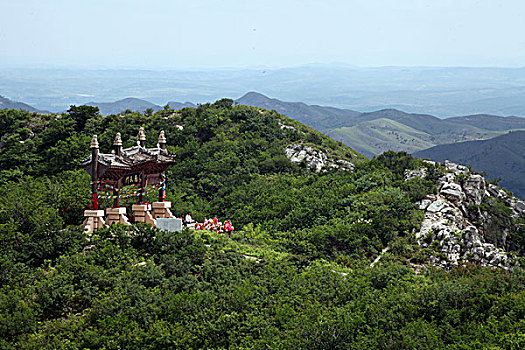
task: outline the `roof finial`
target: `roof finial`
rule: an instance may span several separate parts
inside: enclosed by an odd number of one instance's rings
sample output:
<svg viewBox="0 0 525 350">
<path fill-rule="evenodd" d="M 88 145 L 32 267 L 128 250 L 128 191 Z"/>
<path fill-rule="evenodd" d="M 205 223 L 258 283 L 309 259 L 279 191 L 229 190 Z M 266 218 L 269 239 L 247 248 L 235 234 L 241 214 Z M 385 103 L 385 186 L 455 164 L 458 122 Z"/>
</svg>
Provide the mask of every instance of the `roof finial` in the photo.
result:
<svg viewBox="0 0 525 350">
<path fill-rule="evenodd" d="M 162 130 L 161 132 L 160 130 L 158 141 L 158 148 L 162 149 L 160 150 L 165 150 L 166 148 L 166 139 L 164 130 Z"/>
<path fill-rule="evenodd" d="M 116 155 L 120 157 L 121 155 L 122 157 L 122 141 L 120 132 L 117 132 L 115 136 L 114 142 L 113 144 L 114 148 L 113 150 Z"/>
<path fill-rule="evenodd" d="M 113 145 L 116 146 L 122 146 L 121 132 L 117 132 L 115 136 L 114 142 Z"/>
<path fill-rule="evenodd" d="M 145 134 L 144 129 L 142 126 L 139 130 L 138 138 L 139 144 L 141 147 L 145 147 L 145 142 L 146 138 Z"/>
<path fill-rule="evenodd" d="M 161 130 L 159 134 L 158 143 L 161 144 L 166 143 L 166 139 L 164 130 Z"/>
<path fill-rule="evenodd" d="M 98 150 L 99 146 L 98 139 L 97 140 L 97 135 L 93 135 L 93 137 L 91 141 L 91 148 L 97 148 Z"/>
</svg>

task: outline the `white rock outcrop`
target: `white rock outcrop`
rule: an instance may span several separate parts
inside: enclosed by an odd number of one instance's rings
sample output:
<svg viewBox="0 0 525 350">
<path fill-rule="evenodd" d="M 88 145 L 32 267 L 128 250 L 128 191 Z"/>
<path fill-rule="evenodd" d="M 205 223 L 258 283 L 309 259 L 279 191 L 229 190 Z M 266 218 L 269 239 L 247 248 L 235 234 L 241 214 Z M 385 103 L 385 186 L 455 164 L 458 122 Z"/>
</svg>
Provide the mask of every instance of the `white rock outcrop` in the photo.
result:
<svg viewBox="0 0 525 350">
<path fill-rule="evenodd" d="M 284 124 L 279 121 L 279 125 L 281 130 L 290 130 L 298 132 L 298 131 L 295 127 L 288 125 Z"/>
<path fill-rule="evenodd" d="M 492 219 L 489 213 L 480 209 L 480 204 L 490 202 L 490 196 L 504 201 L 512 211 L 511 218 L 525 217 L 525 202 L 509 195 L 497 186 L 491 184 L 487 184 L 482 176 L 471 172 L 468 168 L 461 165 L 446 161 L 444 165 L 448 172 L 439 179 L 438 195 L 429 195 L 424 199 L 417 203 L 420 210 L 425 210 L 425 216 L 420 229 L 416 234 L 417 241 L 421 246 L 433 248 L 436 253 L 431 256 L 430 261 L 433 265 L 447 268 L 451 268 L 469 262 L 476 262 L 483 266 L 499 268 L 507 270 L 511 269 L 513 265 L 512 259 L 504 250 L 497 247 L 492 243 L 487 242 L 484 235 Z M 502 228 L 503 233 L 498 244 L 504 245 L 506 237 L 513 228 L 509 225 Z M 405 171 L 405 181 L 411 178 L 411 174 L 422 174 L 412 170 L 410 174 Z"/>
<path fill-rule="evenodd" d="M 423 179 L 426 178 L 427 174 L 427 168 L 420 168 L 414 170 L 406 169 L 404 172 L 404 181 L 408 181 L 414 178 L 418 177 Z"/>
<path fill-rule="evenodd" d="M 297 145 L 291 144 L 293 145 L 288 145 L 285 151 L 286 156 L 294 163 L 299 163 L 304 160 L 305 160 L 309 168 L 317 172 L 324 171 L 331 169 L 339 169 L 349 171 L 354 171 L 354 165 L 349 161 L 338 159 L 330 159 L 325 153 L 310 146 Z"/>
</svg>

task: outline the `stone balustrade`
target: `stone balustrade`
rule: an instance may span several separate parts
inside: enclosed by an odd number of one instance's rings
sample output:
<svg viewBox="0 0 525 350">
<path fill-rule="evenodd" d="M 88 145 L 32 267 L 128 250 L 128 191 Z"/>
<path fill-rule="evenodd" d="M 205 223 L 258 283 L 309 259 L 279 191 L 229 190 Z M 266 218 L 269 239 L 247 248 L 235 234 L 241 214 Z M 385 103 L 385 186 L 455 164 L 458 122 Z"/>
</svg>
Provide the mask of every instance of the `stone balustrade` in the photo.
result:
<svg viewBox="0 0 525 350">
<path fill-rule="evenodd" d="M 85 219 L 83 224 L 85 232 L 91 233 L 113 224 L 120 223 L 126 225 L 131 225 L 131 224 L 126 214 L 126 207 L 117 207 L 115 208 L 107 208 L 104 214 L 104 210 L 85 210 L 84 213 Z M 176 219 L 170 210 L 171 206 L 171 202 L 165 201 L 163 202 L 154 202 L 150 204 L 133 204 L 132 209 L 135 223 L 138 222 L 144 222 L 156 227 L 156 219 L 160 218 L 165 219 Z"/>
</svg>

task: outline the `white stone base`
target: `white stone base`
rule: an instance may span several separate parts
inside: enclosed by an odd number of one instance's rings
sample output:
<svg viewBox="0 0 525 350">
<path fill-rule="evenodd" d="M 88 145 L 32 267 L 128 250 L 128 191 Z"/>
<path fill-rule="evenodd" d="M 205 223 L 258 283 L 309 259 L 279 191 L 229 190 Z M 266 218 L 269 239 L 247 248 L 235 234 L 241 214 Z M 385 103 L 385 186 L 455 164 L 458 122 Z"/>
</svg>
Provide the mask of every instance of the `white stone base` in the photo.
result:
<svg viewBox="0 0 525 350">
<path fill-rule="evenodd" d="M 152 203 L 153 211 L 153 215 L 155 219 L 160 218 L 175 218 L 171 212 L 169 208 L 171 208 L 171 202 L 165 201 L 163 202 L 154 202 Z"/>
<path fill-rule="evenodd" d="M 108 208 L 106 209 L 107 217 L 108 224 L 111 225 L 117 223 L 121 223 L 125 225 L 130 225 L 130 223 L 126 215 L 126 208 L 124 207 L 120 207 L 116 208 Z"/>
<path fill-rule="evenodd" d="M 84 215 L 85 219 L 83 223 L 84 228 L 84 232 L 89 233 L 94 232 L 107 226 L 106 225 L 104 219 L 104 210 L 85 210 Z"/>
<path fill-rule="evenodd" d="M 143 222 L 148 223 L 154 226 L 155 227 L 156 226 L 156 222 L 149 210 L 151 210 L 151 205 L 135 204 L 132 207 L 135 217 L 135 222 Z"/>
</svg>

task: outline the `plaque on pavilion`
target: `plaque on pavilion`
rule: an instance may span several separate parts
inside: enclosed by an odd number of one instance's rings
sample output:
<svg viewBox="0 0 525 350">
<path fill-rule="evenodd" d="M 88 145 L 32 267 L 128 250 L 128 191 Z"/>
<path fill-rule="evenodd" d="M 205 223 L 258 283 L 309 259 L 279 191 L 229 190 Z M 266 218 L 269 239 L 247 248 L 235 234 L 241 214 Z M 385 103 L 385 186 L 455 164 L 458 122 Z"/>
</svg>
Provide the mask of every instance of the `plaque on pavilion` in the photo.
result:
<svg viewBox="0 0 525 350">
<path fill-rule="evenodd" d="M 138 172 L 133 172 L 135 173 L 126 174 L 123 178 L 123 182 L 122 180 L 123 186 L 127 186 L 136 184 L 140 184 L 141 180 L 141 174 Z"/>
</svg>

